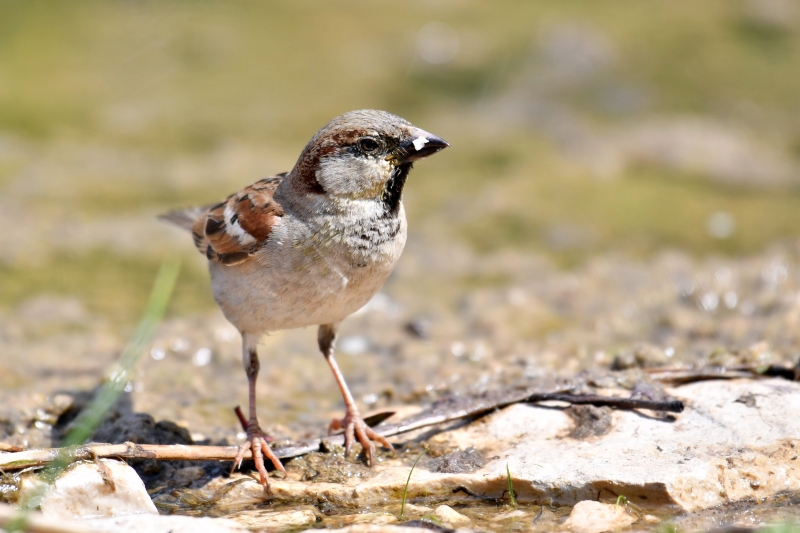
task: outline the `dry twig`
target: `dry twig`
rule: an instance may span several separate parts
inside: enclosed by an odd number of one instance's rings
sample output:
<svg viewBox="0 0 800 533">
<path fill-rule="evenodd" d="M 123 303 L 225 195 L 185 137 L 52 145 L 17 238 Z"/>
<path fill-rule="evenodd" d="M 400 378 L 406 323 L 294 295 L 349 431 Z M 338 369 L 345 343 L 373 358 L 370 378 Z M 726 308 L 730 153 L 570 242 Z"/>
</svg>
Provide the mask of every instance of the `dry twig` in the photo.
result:
<svg viewBox="0 0 800 533">
<path fill-rule="evenodd" d="M 446 398 L 435 403 L 428 409 L 406 420 L 393 424 L 388 424 L 376 427 L 376 431 L 383 436 L 387 437 L 468 417 L 478 417 L 515 403 L 553 401 L 581 404 L 605 405 L 621 409 L 646 409 L 680 413 L 684 407 L 680 401 L 672 399 L 665 401 L 594 395 L 576 395 L 563 390 L 545 392 L 526 389 L 468 397 Z M 90 460 L 96 457 L 143 458 L 164 460 L 230 461 L 234 459 L 238 450 L 238 446 L 204 446 L 129 444 L 89 444 L 72 448 L 68 453 L 71 460 Z M 16 470 L 48 464 L 56 459 L 63 450 L 55 449 L 38 449 L 0 455 L 0 470 Z M 319 450 L 324 440 L 327 448 L 343 444 L 343 435 L 336 435 L 323 439 L 318 439 L 274 448 L 274 453 L 280 458 L 285 459 L 302 455 Z M 377 424 L 386 417 L 385 413 L 369 417 L 370 422 Z M 248 451 L 244 459 L 252 459 Z"/>
</svg>

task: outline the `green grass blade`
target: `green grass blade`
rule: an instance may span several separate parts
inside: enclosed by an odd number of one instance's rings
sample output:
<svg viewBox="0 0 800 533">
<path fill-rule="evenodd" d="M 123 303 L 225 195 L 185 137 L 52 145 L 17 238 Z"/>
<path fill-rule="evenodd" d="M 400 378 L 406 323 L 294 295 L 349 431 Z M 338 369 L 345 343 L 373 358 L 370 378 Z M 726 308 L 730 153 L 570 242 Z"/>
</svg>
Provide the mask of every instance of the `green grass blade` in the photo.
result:
<svg viewBox="0 0 800 533">
<path fill-rule="evenodd" d="M 401 511 L 399 517 L 402 520 L 404 516 L 404 510 L 407 498 L 408 487 L 410 482 L 411 476 L 419 460 L 426 454 L 428 450 L 426 448 L 416 459 L 413 464 L 409 473 L 404 489 L 402 499 L 401 507 Z"/>
<path fill-rule="evenodd" d="M 515 508 L 517 507 L 516 497 L 514 492 L 512 479 L 510 474 L 510 470 L 508 464 L 506 465 L 507 475 L 507 489 L 509 494 L 510 502 L 511 506 Z"/>
<path fill-rule="evenodd" d="M 156 333 L 157 327 L 163 317 L 171 297 L 180 268 L 180 262 L 176 259 L 169 259 L 164 261 L 157 276 L 147 307 L 134 334 L 111 371 L 109 377 L 91 403 L 79 416 L 72 428 L 65 437 L 56 459 L 40 473 L 39 477 L 43 482 L 20 506 L 22 510 L 18 516 L 10 520 L 4 527 L 10 533 L 14 531 L 25 531 L 27 527 L 27 511 L 37 508 L 40 504 L 49 487 L 72 461 L 74 447 L 82 443 L 92 435 L 121 394 L 128 382 L 132 371 Z"/>
<path fill-rule="evenodd" d="M 110 372 L 108 380 L 88 408 L 81 413 L 70 431 L 65 437 L 63 446 L 70 446 L 83 443 L 97 428 L 108 411 L 117 400 L 127 384 L 131 373 L 152 339 L 169 303 L 180 268 L 179 260 L 171 259 L 163 263 L 157 276 L 149 301 L 142 318 L 133 336 L 123 351 L 119 360 Z"/>
</svg>

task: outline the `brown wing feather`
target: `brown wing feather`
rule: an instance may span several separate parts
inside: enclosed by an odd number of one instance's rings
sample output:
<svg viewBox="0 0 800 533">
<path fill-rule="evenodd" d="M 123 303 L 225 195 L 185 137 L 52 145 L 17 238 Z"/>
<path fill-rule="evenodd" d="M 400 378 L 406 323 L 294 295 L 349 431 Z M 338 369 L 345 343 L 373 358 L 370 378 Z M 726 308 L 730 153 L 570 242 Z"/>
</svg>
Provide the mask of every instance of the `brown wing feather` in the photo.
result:
<svg viewBox="0 0 800 533">
<path fill-rule="evenodd" d="M 225 201 L 210 207 L 196 219 L 191 228 L 196 247 L 210 260 L 228 265 L 235 265 L 248 260 L 257 250 L 261 248 L 269 236 L 274 225 L 284 214 L 283 208 L 273 199 L 275 190 L 286 174 L 279 175 L 261 180 L 228 197 Z"/>
</svg>

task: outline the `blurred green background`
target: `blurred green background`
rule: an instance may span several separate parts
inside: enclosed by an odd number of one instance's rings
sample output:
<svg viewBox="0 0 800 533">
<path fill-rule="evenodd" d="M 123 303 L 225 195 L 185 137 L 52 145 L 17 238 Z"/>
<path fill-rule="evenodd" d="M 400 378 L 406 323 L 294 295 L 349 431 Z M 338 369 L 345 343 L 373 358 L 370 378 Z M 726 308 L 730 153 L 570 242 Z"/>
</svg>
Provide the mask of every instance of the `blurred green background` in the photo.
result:
<svg viewBox="0 0 800 533">
<path fill-rule="evenodd" d="M 426 246 L 460 246 L 476 256 L 544 255 L 568 269 L 596 254 L 620 253 L 643 257 L 669 247 L 699 255 L 756 253 L 775 241 L 795 240 L 800 222 L 800 4 L 794 0 L 614 1 L 293 1 L 88 1 L 77 3 L 4 0 L 0 6 L 0 307 L 10 308 L 36 293 L 76 294 L 92 311 L 123 321 L 138 314 L 163 255 L 176 252 L 187 258 L 172 314 L 213 308 L 203 263 L 187 236 L 154 221 L 158 213 L 175 207 L 212 202 L 261 177 L 290 169 L 306 140 L 332 117 L 355 108 L 379 108 L 394 112 L 450 141 L 452 148 L 417 166 L 405 191 L 413 255 Z M 502 284 L 502 273 L 478 281 Z"/>
</svg>

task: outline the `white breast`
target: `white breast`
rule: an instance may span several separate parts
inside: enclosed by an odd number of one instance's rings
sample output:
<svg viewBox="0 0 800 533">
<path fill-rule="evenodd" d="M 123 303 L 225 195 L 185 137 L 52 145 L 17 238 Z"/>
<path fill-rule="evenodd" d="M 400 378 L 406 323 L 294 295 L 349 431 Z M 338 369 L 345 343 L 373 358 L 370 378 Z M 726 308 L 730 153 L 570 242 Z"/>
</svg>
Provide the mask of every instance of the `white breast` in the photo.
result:
<svg viewBox="0 0 800 533">
<path fill-rule="evenodd" d="M 381 287 L 392 271 L 404 247 L 407 231 L 405 216 L 402 207 L 398 214 L 400 225 L 396 235 L 390 241 L 362 250 L 357 250 L 346 240 L 344 229 L 348 224 L 310 224 L 288 214 L 274 227 L 266 246 L 251 260 L 238 265 L 228 266 L 210 263 L 213 290 L 215 298 L 227 318 L 241 331 L 259 335 L 271 331 L 338 322 L 362 307 Z"/>
</svg>

